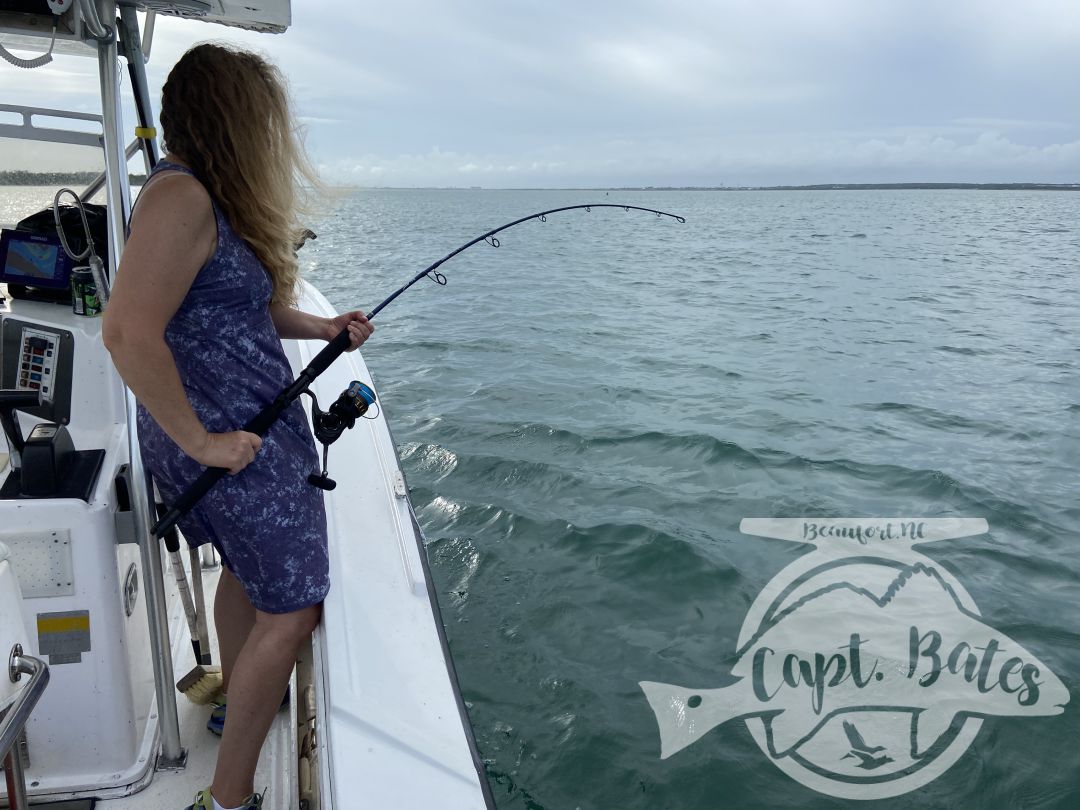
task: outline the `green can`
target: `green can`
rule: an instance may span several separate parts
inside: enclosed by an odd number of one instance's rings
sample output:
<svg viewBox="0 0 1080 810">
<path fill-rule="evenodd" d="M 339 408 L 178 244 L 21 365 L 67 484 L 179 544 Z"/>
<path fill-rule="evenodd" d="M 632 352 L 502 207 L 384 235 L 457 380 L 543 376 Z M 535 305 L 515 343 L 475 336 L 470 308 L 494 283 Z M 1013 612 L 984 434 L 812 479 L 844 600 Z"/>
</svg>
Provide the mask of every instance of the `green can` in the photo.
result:
<svg viewBox="0 0 1080 810">
<path fill-rule="evenodd" d="M 74 314 L 91 317 L 100 315 L 101 309 L 92 273 L 88 267 L 79 267 L 72 270 L 71 278 L 72 307 Z"/>
</svg>

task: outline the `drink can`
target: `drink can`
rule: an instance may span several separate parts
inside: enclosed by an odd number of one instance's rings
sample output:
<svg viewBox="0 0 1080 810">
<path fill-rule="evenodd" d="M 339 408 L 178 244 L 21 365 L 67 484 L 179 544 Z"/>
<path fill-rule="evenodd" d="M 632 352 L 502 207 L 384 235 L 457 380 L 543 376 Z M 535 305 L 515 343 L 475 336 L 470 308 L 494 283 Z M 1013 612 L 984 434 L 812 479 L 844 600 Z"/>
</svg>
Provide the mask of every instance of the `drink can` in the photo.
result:
<svg viewBox="0 0 1080 810">
<path fill-rule="evenodd" d="M 87 316 L 98 316 L 102 312 L 96 286 L 92 281 L 84 290 L 84 314 Z"/>
<path fill-rule="evenodd" d="M 93 284 L 92 274 L 87 266 L 73 268 L 70 278 L 71 297 L 73 313 L 77 315 L 85 315 L 85 287 L 87 283 Z"/>
<path fill-rule="evenodd" d="M 100 315 L 101 309 L 96 286 L 94 282 L 93 275 L 88 267 L 78 267 L 73 269 L 71 276 L 72 307 L 75 314 L 89 317 Z"/>
</svg>

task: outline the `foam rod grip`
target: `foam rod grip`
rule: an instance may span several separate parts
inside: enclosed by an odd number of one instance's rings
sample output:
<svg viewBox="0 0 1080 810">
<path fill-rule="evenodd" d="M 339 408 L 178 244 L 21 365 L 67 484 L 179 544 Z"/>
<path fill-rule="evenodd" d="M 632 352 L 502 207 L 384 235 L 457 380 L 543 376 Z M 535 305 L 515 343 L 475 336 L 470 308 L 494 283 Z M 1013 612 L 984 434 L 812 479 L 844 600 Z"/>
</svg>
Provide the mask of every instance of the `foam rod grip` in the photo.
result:
<svg viewBox="0 0 1080 810">
<path fill-rule="evenodd" d="M 345 328 L 322 349 L 313 359 L 305 371 L 313 372 L 313 376 L 317 376 L 327 369 L 351 344 L 350 332 Z"/>
</svg>

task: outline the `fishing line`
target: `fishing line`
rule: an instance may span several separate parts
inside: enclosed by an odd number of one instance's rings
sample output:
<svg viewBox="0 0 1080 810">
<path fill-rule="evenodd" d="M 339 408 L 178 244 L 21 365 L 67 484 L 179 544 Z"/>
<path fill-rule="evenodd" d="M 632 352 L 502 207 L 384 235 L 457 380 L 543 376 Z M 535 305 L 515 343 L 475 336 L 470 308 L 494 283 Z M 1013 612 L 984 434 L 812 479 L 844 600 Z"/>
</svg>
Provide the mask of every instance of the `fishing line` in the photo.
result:
<svg viewBox="0 0 1080 810">
<path fill-rule="evenodd" d="M 240 429 L 263 437 L 291 404 L 303 394 L 309 395 L 313 401 L 312 418 L 315 433 L 323 445 L 323 464 L 321 473 L 309 476 L 309 483 L 325 490 L 332 490 L 337 485 L 327 476 L 326 461 L 329 445 L 354 425 L 356 419 L 363 417 L 375 402 L 375 392 L 362 383 L 354 380 L 325 413 L 318 408 L 317 401 L 308 386 L 351 345 L 351 336 L 346 326 L 312 360 L 293 382 L 279 393 L 276 399 Z M 652 208 L 614 203 L 592 203 L 559 207 L 535 213 L 512 221 L 484 233 L 465 243 L 425 268 L 385 299 L 366 316 L 370 320 L 421 279 L 428 278 L 440 285 L 446 285 L 447 279 L 437 268 L 469 248 L 481 242 L 497 248 L 501 243 L 496 234 L 531 220 L 546 222 L 548 215 L 571 210 L 583 210 L 590 213 L 593 208 L 620 208 L 627 212 L 633 210 L 655 214 L 659 218 L 669 218 L 685 224 L 685 217 Z M 207 467 L 150 530 L 160 539 L 229 471 L 225 468 Z"/>
<path fill-rule="evenodd" d="M 502 243 L 494 235 L 530 220 L 547 221 L 547 215 L 564 211 L 583 209 L 587 212 L 599 207 L 620 208 L 627 212 L 635 210 L 653 213 L 659 218 L 668 217 L 680 223 L 686 223 L 684 217 L 659 210 L 637 206 L 608 203 L 584 204 L 560 207 L 528 215 L 493 229 L 467 242 L 418 273 L 408 282 L 388 297 L 366 315 L 369 321 L 390 303 L 421 279 L 427 277 L 439 285 L 446 285 L 447 278 L 437 270 L 442 264 L 467 249 L 483 241 L 496 248 Z"/>
</svg>

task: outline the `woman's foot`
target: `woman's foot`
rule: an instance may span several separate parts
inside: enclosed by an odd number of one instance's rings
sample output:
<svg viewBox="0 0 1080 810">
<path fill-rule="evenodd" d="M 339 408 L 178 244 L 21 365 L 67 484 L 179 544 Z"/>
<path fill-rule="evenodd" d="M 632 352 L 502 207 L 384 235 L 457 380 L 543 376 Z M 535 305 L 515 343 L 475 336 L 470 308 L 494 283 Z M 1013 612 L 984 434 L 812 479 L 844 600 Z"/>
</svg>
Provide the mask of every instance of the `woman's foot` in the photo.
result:
<svg viewBox="0 0 1080 810">
<path fill-rule="evenodd" d="M 216 810 L 222 806 L 214 801 L 209 788 L 196 794 L 193 804 L 188 806 L 185 810 Z M 255 793 L 246 799 L 239 808 L 230 808 L 230 810 L 261 810 L 263 799 L 263 794 Z"/>
</svg>

